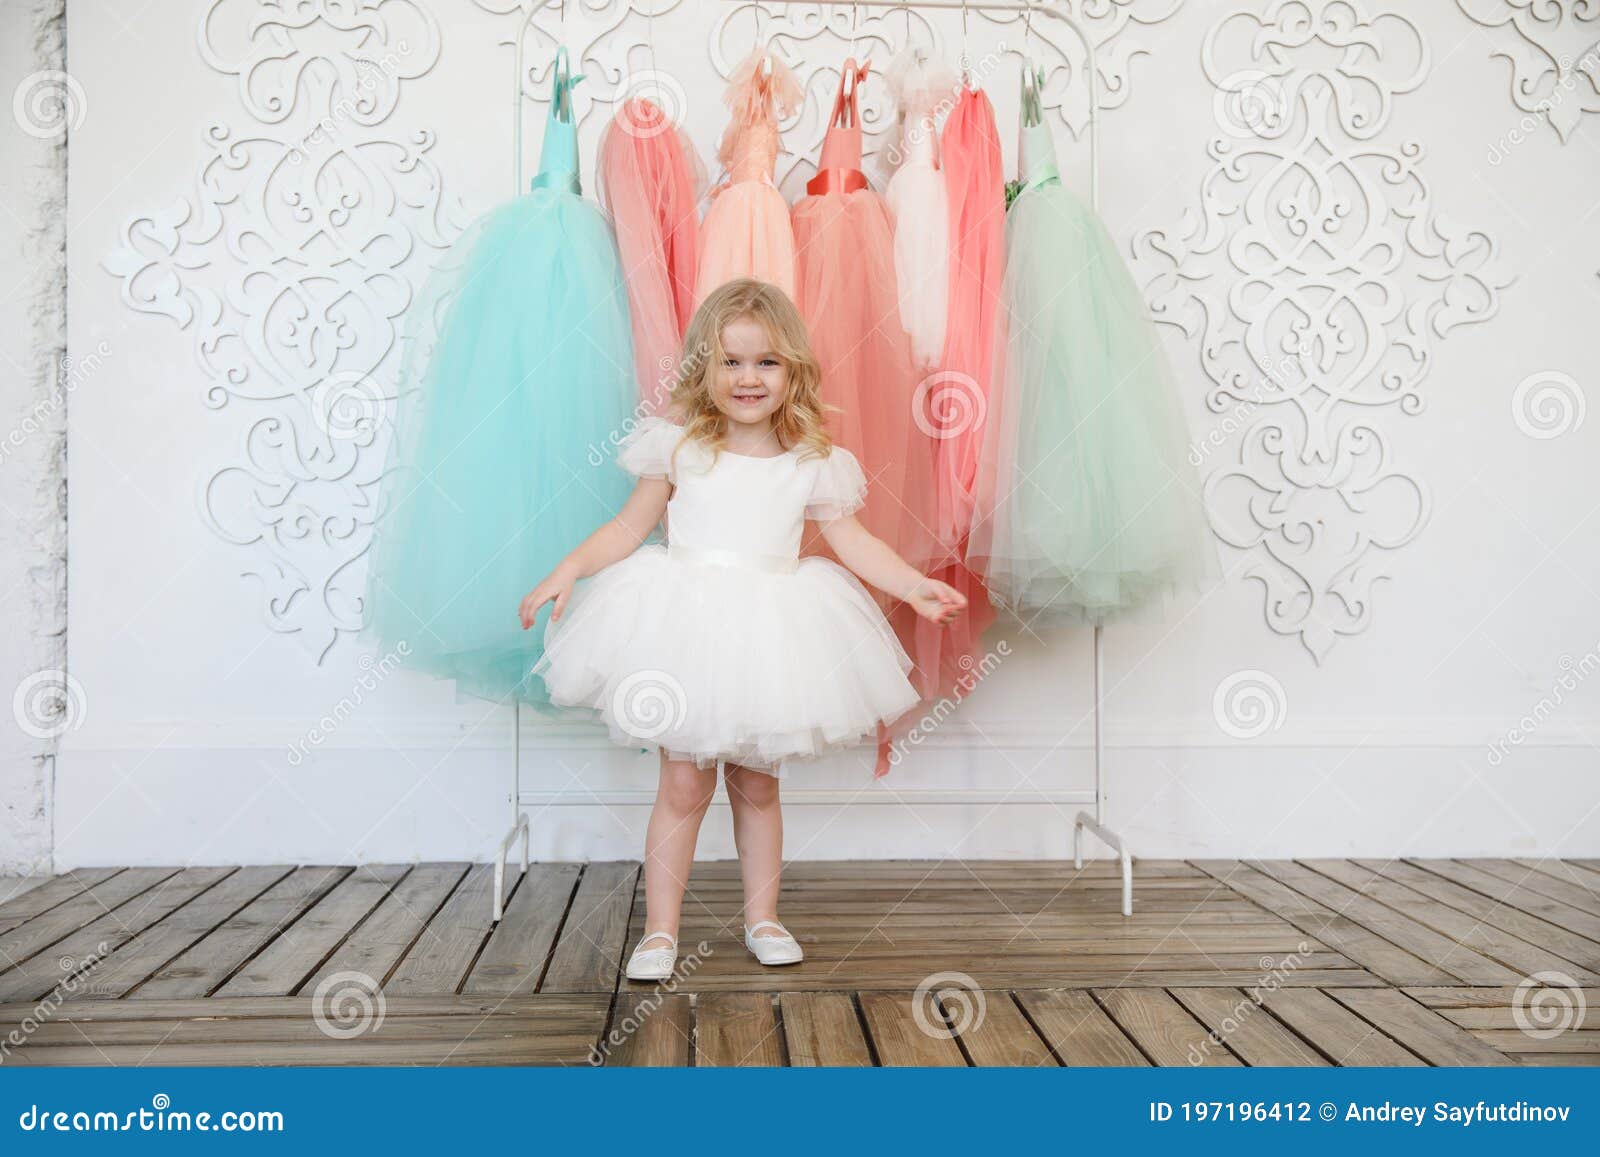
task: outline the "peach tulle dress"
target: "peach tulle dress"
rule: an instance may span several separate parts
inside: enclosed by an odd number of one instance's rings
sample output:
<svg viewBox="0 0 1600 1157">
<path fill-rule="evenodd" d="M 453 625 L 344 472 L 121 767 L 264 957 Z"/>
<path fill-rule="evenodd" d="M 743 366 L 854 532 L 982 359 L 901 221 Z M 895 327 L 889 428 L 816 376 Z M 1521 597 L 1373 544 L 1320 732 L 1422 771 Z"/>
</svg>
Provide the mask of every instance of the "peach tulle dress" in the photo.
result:
<svg viewBox="0 0 1600 1157">
<path fill-rule="evenodd" d="M 916 568 L 926 571 L 945 563 L 948 553 L 935 531 L 937 516 L 933 442 L 917 425 L 912 403 L 919 381 L 908 337 L 900 325 L 893 233 L 888 207 L 863 176 L 859 92 L 870 66 L 852 59 L 845 62 L 815 176 L 792 213 L 797 253 L 797 301 L 822 370 L 821 393 L 829 411 L 830 434 L 861 461 L 873 483 L 860 521 Z M 886 607 L 902 644 L 917 663 L 912 679 L 924 696 L 936 689 L 942 649 L 910 608 L 895 601 Z"/>
<path fill-rule="evenodd" d="M 613 223 L 629 296 L 636 368 L 643 411 L 652 414 L 663 411 L 680 354 L 684 333 L 694 308 L 698 237 L 697 197 L 705 182 L 705 170 L 686 135 L 652 100 L 635 97 L 620 106 L 601 139 L 597 159 L 598 193 Z"/>
<path fill-rule="evenodd" d="M 727 281 L 740 277 L 752 277 L 775 284 L 793 298 L 795 291 L 795 246 L 788 206 L 772 179 L 779 146 L 779 121 L 793 112 L 803 99 L 804 90 L 790 69 L 764 47 L 758 47 L 733 71 L 723 97 L 732 114 L 718 147 L 717 155 L 727 177 L 712 190 L 712 202 L 701 225 L 695 304 Z"/>
</svg>

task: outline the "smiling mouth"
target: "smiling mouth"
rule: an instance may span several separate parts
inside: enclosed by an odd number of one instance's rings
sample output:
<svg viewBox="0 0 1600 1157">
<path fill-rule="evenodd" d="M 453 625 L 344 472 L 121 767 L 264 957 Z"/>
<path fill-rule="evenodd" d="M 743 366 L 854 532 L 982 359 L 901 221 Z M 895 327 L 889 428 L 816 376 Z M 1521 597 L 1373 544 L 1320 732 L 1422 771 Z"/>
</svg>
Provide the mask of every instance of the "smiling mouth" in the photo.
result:
<svg viewBox="0 0 1600 1157">
<path fill-rule="evenodd" d="M 756 404 L 766 400 L 769 396 L 766 391 L 749 391 L 735 390 L 732 395 L 734 401 L 743 404 Z"/>
</svg>

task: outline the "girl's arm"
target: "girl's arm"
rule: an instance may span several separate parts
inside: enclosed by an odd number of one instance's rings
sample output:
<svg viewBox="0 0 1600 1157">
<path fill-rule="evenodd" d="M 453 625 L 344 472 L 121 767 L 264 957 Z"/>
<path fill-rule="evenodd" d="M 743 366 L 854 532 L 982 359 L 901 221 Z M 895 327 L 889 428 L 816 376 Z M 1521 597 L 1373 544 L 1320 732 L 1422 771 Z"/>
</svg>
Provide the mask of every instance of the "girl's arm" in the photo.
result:
<svg viewBox="0 0 1600 1157">
<path fill-rule="evenodd" d="M 822 536 L 844 565 L 866 582 L 891 595 L 910 603 L 919 614 L 936 623 L 948 623 L 960 615 L 967 605 L 967 599 L 952 587 L 921 573 L 904 560 L 886 543 L 866 530 L 853 515 L 818 522 Z"/>
<path fill-rule="evenodd" d="M 559 620 L 576 582 L 630 555 L 662 520 L 671 492 L 671 483 L 665 478 L 641 478 L 618 514 L 597 529 L 575 548 L 521 601 L 519 616 L 524 629 L 531 627 L 538 610 L 546 601 L 555 600 L 551 618 Z"/>
</svg>

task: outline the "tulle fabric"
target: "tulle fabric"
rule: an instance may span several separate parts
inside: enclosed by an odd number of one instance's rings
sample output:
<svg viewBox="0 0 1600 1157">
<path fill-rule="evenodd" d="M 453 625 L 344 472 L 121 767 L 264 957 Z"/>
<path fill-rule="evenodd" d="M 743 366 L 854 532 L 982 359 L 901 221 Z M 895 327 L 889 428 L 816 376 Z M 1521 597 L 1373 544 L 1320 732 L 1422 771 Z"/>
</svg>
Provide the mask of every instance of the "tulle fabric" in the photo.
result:
<svg viewBox="0 0 1600 1157">
<path fill-rule="evenodd" d="M 839 408 L 829 413 L 830 434 L 863 462 L 873 481 L 864 524 L 916 567 L 929 565 L 946 554 L 938 535 L 933 445 L 915 423 L 914 402 L 919 382 L 906 337 L 897 324 L 891 235 L 886 209 L 876 193 L 865 189 L 850 193 L 808 197 L 797 203 L 793 221 L 801 249 L 796 303 L 805 321 L 822 371 L 821 392 L 825 403 Z"/>
<path fill-rule="evenodd" d="M 899 294 L 899 317 L 918 369 L 925 373 L 936 368 L 943 351 L 947 320 L 949 265 L 949 197 L 938 164 L 938 137 L 934 120 L 939 102 L 957 90 L 958 81 L 954 72 L 940 60 L 923 56 L 920 50 L 908 47 L 894 58 L 885 75 L 900 113 L 899 167 L 888 182 L 884 197 L 893 222 L 895 273 Z"/>
<path fill-rule="evenodd" d="M 792 297 L 795 292 L 795 244 L 786 201 L 771 179 L 778 152 L 778 122 L 797 109 L 805 94 L 797 78 L 781 60 L 758 47 L 733 71 L 723 97 L 732 115 L 718 146 L 717 154 L 728 175 L 712 191 L 712 202 L 701 225 L 695 296 L 696 306 L 714 289 L 738 277 L 753 277 L 776 285 Z M 762 75 L 762 59 L 770 59 L 770 74 Z"/>
<path fill-rule="evenodd" d="M 636 402 L 627 298 L 611 233 L 597 208 L 565 190 L 541 188 L 491 212 L 463 235 L 414 308 L 396 424 L 380 489 L 367 586 L 366 636 L 386 647 L 408 640 L 407 667 L 455 680 L 459 692 L 498 700 L 513 695 L 541 707 L 544 692 L 526 673 L 542 652 L 543 627 L 521 630 L 515 609 L 531 585 L 624 503 L 631 486 L 619 471 L 595 468 L 588 456 L 627 420 Z M 423 356 L 430 319 L 441 319 L 431 356 Z"/>
<path fill-rule="evenodd" d="M 1197 482 L 1187 459 L 1187 434 L 1172 375 L 1138 291 L 1098 216 L 1067 188 L 1055 183 L 1019 196 L 1009 214 L 1004 296 L 1007 308 L 1022 324 L 1010 324 L 1000 413 L 992 412 L 978 511 L 966 558 L 984 576 L 996 601 L 1032 622 L 1100 622 L 1203 578 L 1209 559 Z"/>
<path fill-rule="evenodd" d="M 857 458 L 845 448 L 836 445 L 817 469 L 804 509 L 806 519 L 824 521 L 854 515 L 865 506 L 868 492 L 867 479 Z"/>
<path fill-rule="evenodd" d="M 1194 586 L 1215 568 L 1196 477 L 1188 459 L 1188 435 L 1172 373 L 1135 283 L 1098 214 L 1057 179 L 1020 193 L 1008 213 L 1002 297 L 1010 320 L 1002 365 L 1003 383 L 990 414 L 974 526 L 967 551 L 968 564 L 984 575 L 994 599 L 1032 624 L 1100 623 L 1156 598 Z M 1045 134 L 1036 149 L 1050 148 L 1047 125 L 1025 130 Z"/>
<path fill-rule="evenodd" d="M 665 408 L 686 328 L 693 311 L 699 229 L 697 199 L 706 175 L 690 142 L 657 105 L 645 98 L 631 98 L 621 106 L 602 136 L 597 157 L 597 192 L 612 220 L 629 295 L 634 341 L 634 354 L 643 413 L 658 413 Z"/>
<path fill-rule="evenodd" d="M 616 463 L 638 477 L 672 479 L 676 487 L 668 509 L 672 545 L 649 544 L 578 585 L 561 620 L 547 626 L 547 651 L 533 670 L 557 707 L 603 721 L 615 742 L 664 747 L 671 758 L 692 760 L 704 768 L 728 760 L 781 776 L 787 759 L 815 757 L 859 743 L 917 703 L 917 693 L 905 675 L 912 665 L 870 593 L 850 572 L 825 558 L 796 558 L 803 518 L 834 518 L 860 508 L 868 483 L 856 458 L 840 446 L 823 459 L 792 452 L 769 460 L 719 453 L 685 439 L 682 427 L 652 416 L 631 429 L 618 448 Z M 707 551 L 760 565 L 703 562 Z"/>
<path fill-rule="evenodd" d="M 642 419 L 627 432 L 617 450 L 617 464 L 627 472 L 641 478 L 676 480 L 676 452 L 683 437 L 683 428 L 663 417 L 651 415 Z"/>
<path fill-rule="evenodd" d="M 917 696 L 904 674 L 911 664 L 869 593 L 849 571 L 824 558 L 803 558 L 789 574 L 673 560 L 666 546 L 649 544 L 583 583 L 550 633 L 544 677 L 553 701 L 603 721 L 614 741 L 627 745 L 661 746 L 673 757 L 709 767 L 724 759 L 782 776 L 784 760 L 825 755 L 874 737 L 880 721 L 895 719 L 915 704 Z"/>
<path fill-rule="evenodd" d="M 992 387 L 997 294 L 1004 259 L 1003 234 L 1005 207 L 1001 152 L 992 106 L 983 91 L 964 87 L 944 127 L 942 149 L 945 181 L 949 199 L 950 280 L 945 349 L 936 389 L 928 391 L 927 423 L 936 431 L 941 530 L 948 542 L 962 539 L 970 525 L 983 433 Z"/>
</svg>

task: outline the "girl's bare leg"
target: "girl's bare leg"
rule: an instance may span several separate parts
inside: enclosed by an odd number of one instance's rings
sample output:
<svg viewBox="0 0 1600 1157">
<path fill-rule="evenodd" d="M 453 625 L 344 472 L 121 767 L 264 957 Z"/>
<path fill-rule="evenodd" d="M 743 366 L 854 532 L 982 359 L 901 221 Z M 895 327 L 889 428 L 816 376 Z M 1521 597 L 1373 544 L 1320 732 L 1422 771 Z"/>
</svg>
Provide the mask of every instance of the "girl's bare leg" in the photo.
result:
<svg viewBox="0 0 1600 1157">
<path fill-rule="evenodd" d="M 772 774 L 728 763 L 724 776 L 732 809 L 734 835 L 740 862 L 744 893 L 744 923 L 749 926 L 763 920 L 776 920 L 782 861 L 782 821 L 779 796 L 779 780 Z M 755 932 L 756 936 L 775 936 L 780 934 L 769 928 Z"/>
<path fill-rule="evenodd" d="M 691 761 L 669 760 L 663 750 L 658 789 L 647 830 L 645 863 L 646 905 L 645 933 L 663 931 L 678 935 L 682 903 L 689 877 L 700 824 L 715 793 L 717 775 L 715 769 L 701 770 Z M 643 947 L 665 947 L 666 941 L 647 938 L 639 945 Z"/>
</svg>

